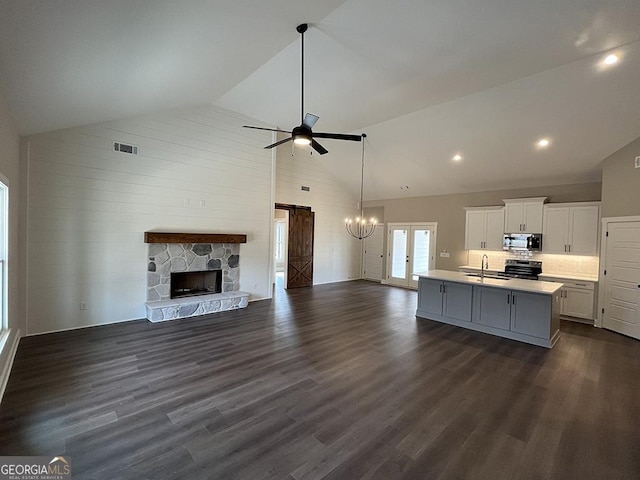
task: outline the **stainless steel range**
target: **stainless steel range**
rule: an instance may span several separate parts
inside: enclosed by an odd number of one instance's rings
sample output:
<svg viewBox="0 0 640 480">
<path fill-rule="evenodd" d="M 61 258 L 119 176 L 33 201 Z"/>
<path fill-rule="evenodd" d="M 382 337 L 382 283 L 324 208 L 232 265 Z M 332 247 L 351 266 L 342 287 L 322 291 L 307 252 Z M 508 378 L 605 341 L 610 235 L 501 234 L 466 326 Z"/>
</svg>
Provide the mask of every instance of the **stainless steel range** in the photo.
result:
<svg viewBox="0 0 640 480">
<path fill-rule="evenodd" d="M 537 280 L 539 275 L 542 273 L 542 261 L 508 259 L 505 262 L 505 268 L 504 275 L 511 278 L 516 278 L 533 280 Z"/>
</svg>

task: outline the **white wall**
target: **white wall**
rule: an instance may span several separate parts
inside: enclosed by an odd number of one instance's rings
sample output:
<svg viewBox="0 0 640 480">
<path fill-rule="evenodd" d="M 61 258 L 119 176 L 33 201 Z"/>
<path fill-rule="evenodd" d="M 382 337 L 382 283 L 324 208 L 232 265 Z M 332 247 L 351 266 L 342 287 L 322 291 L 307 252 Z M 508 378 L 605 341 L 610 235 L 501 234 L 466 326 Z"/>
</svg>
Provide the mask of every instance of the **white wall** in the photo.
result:
<svg viewBox="0 0 640 480">
<path fill-rule="evenodd" d="M 9 332 L 0 333 L 0 399 L 9 373 L 9 367 L 12 361 L 19 335 L 25 333 L 24 312 L 24 301 L 20 296 L 22 289 L 19 288 L 21 255 L 19 239 L 20 175 L 19 167 L 20 163 L 20 139 L 16 125 L 10 112 L 3 94 L 0 88 L 0 178 L 9 188 L 9 204 L 8 227 L 9 231 L 7 259 L 8 275 L 8 311 L 7 324 Z"/>
<path fill-rule="evenodd" d="M 28 165 L 27 252 L 27 333 L 32 334 L 141 318 L 145 317 L 147 247 L 142 234 L 149 230 L 248 234 L 248 243 L 240 246 L 241 289 L 250 293 L 252 300 L 271 296 L 269 271 L 273 202 L 273 152 L 260 148 L 272 139 L 268 133 L 240 128 L 249 120 L 239 115 L 219 108 L 203 107 L 46 133 L 26 138 L 24 162 Z M 114 141 L 139 145 L 139 156 L 134 156 L 112 151 Z M 80 301 L 88 304 L 87 311 L 79 311 Z"/>
<path fill-rule="evenodd" d="M 294 157 L 289 146 L 277 148 L 276 189 L 276 201 L 280 203 L 310 206 L 315 213 L 314 256 L 314 284 L 320 284 L 360 278 L 360 241 L 354 239 L 345 232 L 344 219 L 357 213 L 357 199 L 322 165 L 322 157 L 316 154 L 310 155 L 308 148 L 296 147 Z M 360 144 L 354 144 L 354 161 L 360 161 Z M 301 190 L 302 185 L 310 187 L 310 191 L 306 192 Z"/>
</svg>

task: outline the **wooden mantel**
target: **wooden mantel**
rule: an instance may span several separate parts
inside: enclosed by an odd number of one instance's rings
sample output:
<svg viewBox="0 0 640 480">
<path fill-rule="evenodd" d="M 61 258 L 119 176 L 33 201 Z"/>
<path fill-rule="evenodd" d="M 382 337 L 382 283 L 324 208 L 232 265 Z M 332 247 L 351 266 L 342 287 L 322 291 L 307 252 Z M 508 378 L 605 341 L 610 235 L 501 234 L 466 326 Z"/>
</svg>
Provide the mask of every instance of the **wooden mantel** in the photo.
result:
<svg viewBox="0 0 640 480">
<path fill-rule="evenodd" d="M 222 234 L 200 233 L 181 233 L 159 232 L 145 232 L 145 243 L 177 243 L 181 244 L 188 243 L 247 243 L 247 238 L 246 234 Z"/>
</svg>

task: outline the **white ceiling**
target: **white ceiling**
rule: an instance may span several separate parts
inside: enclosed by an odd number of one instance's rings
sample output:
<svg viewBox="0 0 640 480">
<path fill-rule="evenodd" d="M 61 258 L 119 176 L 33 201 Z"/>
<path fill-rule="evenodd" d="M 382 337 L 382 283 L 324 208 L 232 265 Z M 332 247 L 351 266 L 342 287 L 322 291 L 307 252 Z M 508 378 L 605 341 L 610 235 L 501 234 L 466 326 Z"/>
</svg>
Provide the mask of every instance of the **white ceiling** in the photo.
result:
<svg viewBox="0 0 640 480">
<path fill-rule="evenodd" d="M 0 0 L 0 78 L 23 135 L 190 105 L 215 104 L 240 112 L 264 124 L 289 129 L 299 123 L 299 37 L 294 26 L 305 21 L 312 25 L 306 35 L 306 110 L 321 116 L 315 131 L 368 133 L 365 198 L 388 198 L 600 180 L 600 161 L 640 135 L 640 0 L 556 0 L 551 3 L 527 0 L 400 0 L 352 0 L 342 1 L 282 0 L 82 1 Z M 326 140 L 321 142 L 330 152 L 321 158 L 328 168 L 341 175 L 354 193 L 359 190 L 360 143 Z M 600 66 L 604 53 L 617 52 L 622 61 L 606 70 Z M 535 149 L 534 142 L 543 135 L 552 139 L 547 150 Z M 457 151 L 465 157 L 459 163 L 450 160 Z M 270 135 L 255 131 L 269 143 Z"/>
</svg>

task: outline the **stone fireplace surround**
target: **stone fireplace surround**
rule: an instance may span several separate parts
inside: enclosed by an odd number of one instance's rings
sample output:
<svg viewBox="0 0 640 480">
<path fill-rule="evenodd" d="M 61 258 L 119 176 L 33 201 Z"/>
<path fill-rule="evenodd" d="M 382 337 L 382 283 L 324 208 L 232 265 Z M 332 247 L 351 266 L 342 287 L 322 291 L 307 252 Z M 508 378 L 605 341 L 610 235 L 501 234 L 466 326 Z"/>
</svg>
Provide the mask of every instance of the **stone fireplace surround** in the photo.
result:
<svg viewBox="0 0 640 480">
<path fill-rule="evenodd" d="M 240 291 L 239 243 L 149 243 L 147 271 L 147 294 L 146 311 L 148 320 L 155 322 L 195 316 L 246 307 L 248 303 L 248 293 Z M 170 299 L 171 273 L 222 270 L 222 293 Z"/>
</svg>

